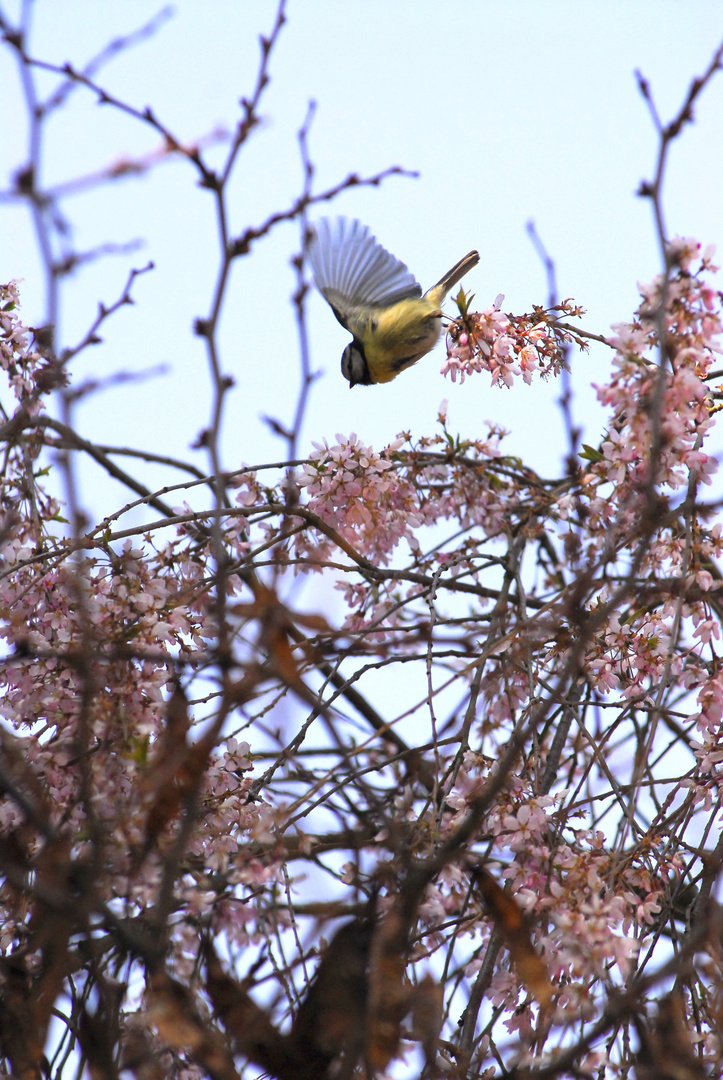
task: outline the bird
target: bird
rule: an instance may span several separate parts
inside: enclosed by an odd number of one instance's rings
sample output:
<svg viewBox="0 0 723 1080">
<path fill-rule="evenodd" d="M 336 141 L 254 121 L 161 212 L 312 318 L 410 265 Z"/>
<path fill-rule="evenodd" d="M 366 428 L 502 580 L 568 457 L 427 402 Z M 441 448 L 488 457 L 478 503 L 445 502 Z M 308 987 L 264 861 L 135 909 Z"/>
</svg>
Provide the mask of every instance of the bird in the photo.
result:
<svg viewBox="0 0 723 1080">
<path fill-rule="evenodd" d="M 309 257 L 317 287 L 329 304 L 338 321 L 352 334 L 352 340 L 343 351 L 340 369 L 351 387 L 389 382 L 433 349 L 441 334 L 442 304 L 448 293 L 479 261 L 478 251 L 471 250 L 425 293 L 405 264 L 385 249 L 367 227 L 358 220 L 339 217 L 335 219 L 322 218 L 315 225 L 309 247 Z"/>
</svg>

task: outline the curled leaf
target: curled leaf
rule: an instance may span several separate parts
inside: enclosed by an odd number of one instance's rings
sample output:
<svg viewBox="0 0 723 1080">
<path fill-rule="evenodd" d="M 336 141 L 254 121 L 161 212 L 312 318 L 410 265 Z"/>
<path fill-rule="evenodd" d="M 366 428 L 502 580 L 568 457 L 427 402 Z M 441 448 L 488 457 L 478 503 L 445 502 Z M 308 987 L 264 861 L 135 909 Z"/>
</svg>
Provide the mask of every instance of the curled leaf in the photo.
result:
<svg viewBox="0 0 723 1080">
<path fill-rule="evenodd" d="M 553 998 L 553 989 L 547 969 L 534 947 L 525 915 L 510 895 L 502 889 L 488 871 L 483 868 L 477 871 L 477 884 L 483 899 L 509 951 L 512 962 L 519 978 L 526 988 L 543 1007 L 550 1006 Z"/>
</svg>

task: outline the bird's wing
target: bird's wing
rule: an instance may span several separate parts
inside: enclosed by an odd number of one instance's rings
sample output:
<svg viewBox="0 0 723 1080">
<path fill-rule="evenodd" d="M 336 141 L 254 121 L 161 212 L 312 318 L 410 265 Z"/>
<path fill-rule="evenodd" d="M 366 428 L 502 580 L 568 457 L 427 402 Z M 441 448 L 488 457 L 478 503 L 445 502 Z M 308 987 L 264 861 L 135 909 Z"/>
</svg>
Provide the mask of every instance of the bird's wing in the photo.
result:
<svg viewBox="0 0 723 1080">
<path fill-rule="evenodd" d="M 406 266 L 382 247 L 367 227 L 358 221 L 341 217 L 333 220 L 322 218 L 315 226 L 309 254 L 317 286 L 334 311 L 340 322 L 348 328 L 348 321 L 359 309 L 369 307 L 386 308 L 403 299 L 421 297 L 422 289 Z"/>
</svg>

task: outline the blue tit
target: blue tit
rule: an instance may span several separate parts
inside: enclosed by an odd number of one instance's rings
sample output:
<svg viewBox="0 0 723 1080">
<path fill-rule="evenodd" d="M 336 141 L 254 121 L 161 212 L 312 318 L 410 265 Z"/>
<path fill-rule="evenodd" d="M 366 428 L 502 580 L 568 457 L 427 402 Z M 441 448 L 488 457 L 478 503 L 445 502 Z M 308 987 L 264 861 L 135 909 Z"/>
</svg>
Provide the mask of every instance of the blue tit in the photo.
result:
<svg viewBox="0 0 723 1080">
<path fill-rule="evenodd" d="M 425 293 L 407 267 L 380 245 L 369 229 L 358 221 L 341 218 L 332 221 L 323 218 L 316 224 L 309 251 L 316 284 L 338 320 L 354 336 L 342 354 L 341 371 L 351 386 L 389 382 L 431 350 L 440 338 L 442 316 L 441 305 L 449 292 L 479 261 L 478 251 L 471 251 Z"/>
</svg>

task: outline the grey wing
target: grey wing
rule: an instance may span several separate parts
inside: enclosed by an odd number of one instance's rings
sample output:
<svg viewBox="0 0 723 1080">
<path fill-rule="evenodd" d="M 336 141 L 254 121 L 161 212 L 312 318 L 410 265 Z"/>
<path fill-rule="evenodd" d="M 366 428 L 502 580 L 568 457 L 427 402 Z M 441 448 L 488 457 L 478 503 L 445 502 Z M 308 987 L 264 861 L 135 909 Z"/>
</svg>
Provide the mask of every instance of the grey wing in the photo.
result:
<svg viewBox="0 0 723 1080">
<path fill-rule="evenodd" d="M 317 286 L 334 311 L 340 322 L 348 328 L 348 322 L 360 308 L 374 307 L 385 308 L 405 298 L 416 298 L 422 296 L 422 289 L 404 263 L 397 259 L 379 244 L 368 228 L 358 221 L 341 217 L 333 220 L 322 218 L 315 226 L 309 254 Z"/>
</svg>

